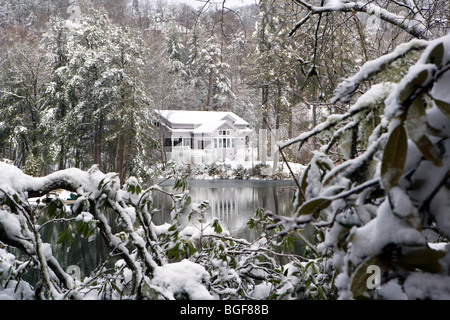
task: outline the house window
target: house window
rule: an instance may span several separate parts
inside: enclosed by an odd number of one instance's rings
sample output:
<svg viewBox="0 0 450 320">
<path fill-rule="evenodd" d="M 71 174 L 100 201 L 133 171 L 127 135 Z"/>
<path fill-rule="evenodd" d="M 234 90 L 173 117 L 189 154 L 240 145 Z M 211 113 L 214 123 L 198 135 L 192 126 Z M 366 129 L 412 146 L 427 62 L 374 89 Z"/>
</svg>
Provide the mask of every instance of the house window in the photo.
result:
<svg viewBox="0 0 450 320">
<path fill-rule="evenodd" d="M 233 148 L 235 147 L 235 143 L 234 138 L 215 138 L 214 140 L 214 144 L 215 148 L 224 149 Z"/>
<path fill-rule="evenodd" d="M 231 135 L 231 130 L 219 130 L 219 135 L 222 136 L 227 136 Z"/>
<path fill-rule="evenodd" d="M 173 141 L 173 146 L 176 147 L 183 147 L 181 146 L 187 147 L 191 147 L 191 139 L 189 138 L 174 138 Z"/>
<path fill-rule="evenodd" d="M 182 140 L 182 138 L 174 138 L 173 141 L 173 145 L 174 147 L 179 146 L 181 146 Z"/>
<path fill-rule="evenodd" d="M 183 138 L 183 146 L 188 147 L 192 146 L 191 145 L 191 139 L 189 138 Z"/>
<path fill-rule="evenodd" d="M 197 149 L 199 149 L 203 150 L 204 148 L 204 140 L 198 140 L 197 143 Z"/>
</svg>

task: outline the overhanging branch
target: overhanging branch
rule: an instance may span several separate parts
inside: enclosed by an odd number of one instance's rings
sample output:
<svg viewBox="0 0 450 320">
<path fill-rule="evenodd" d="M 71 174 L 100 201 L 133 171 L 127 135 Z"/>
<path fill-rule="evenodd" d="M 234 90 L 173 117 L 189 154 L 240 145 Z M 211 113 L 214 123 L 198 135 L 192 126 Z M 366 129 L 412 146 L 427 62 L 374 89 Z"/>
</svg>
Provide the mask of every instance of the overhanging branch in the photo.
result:
<svg viewBox="0 0 450 320">
<path fill-rule="evenodd" d="M 296 24 L 289 34 L 291 35 L 314 14 L 318 14 L 334 12 L 362 12 L 371 15 L 376 15 L 382 20 L 399 28 L 410 34 L 412 36 L 419 39 L 423 39 L 427 40 L 431 38 L 431 34 L 426 28 L 426 27 L 421 21 L 413 19 L 409 19 L 403 16 L 395 14 L 374 4 L 358 1 L 356 2 L 342 3 L 320 6 L 315 6 L 303 0 L 292 0 L 309 11 L 308 15 Z"/>
</svg>

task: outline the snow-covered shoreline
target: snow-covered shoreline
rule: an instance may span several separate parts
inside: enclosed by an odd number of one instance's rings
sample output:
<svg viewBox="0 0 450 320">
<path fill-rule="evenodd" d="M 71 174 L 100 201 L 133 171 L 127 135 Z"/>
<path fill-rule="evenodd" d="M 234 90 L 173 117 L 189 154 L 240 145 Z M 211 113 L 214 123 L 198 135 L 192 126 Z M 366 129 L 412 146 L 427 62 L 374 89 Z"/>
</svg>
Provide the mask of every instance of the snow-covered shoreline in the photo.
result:
<svg viewBox="0 0 450 320">
<path fill-rule="evenodd" d="M 284 163 L 278 163 L 276 170 L 273 170 L 273 162 L 267 162 L 265 166 L 259 161 L 248 161 L 244 162 L 238 161 L 227 161 L 223 162 L 217 162 L 210 164 L 197 164 L 193 165 L 183 164 L 178 164 L 174 162 L 170 162 L 165 165 L 160 164 L 154 168 L 148 170 L 149 174 L 153 180 L 160 182 L 170 177 L 173 170 L 185 176 L 190 180 L 247 180 L 256 181 L 261 180 L 265 181 L 276 180 L 293 180 L 292 172 L 295 176 L 295 179 L 298 179 L 303 171 L 304 166 L 301 164 L 289 162 L 289 167 Z"/>
</svg>

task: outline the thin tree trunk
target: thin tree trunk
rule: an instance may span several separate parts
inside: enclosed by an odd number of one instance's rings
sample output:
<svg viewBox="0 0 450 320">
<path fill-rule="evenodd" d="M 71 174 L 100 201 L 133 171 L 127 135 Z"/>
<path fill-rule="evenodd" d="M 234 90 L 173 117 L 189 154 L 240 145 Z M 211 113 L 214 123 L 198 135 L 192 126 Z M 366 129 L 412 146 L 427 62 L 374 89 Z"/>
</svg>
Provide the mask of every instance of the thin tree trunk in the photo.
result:
<svg viewBox="0 0 450 320">
<path fill-rule="evenodd" d="M 64 170 L 66 166 L 65 165 L 65 145 L 63 141 L 62 140 L 60 147 L 59 162 L 58 166 L 60 171 L 61 170 Z"/>
<path fill-rule="evenodd" d="M 206 104 L 204 104 L 203 112 L 204 111 L 206 111 L 208 107 L 209 110 L 211 97 L 212 85 L 212 72 L 209 73 L 208 82 L 208 86 L 207 97 Z"/>
<path fill-rule="evenodd" d="M 118 159 L 117 168 L 121 185 L 124 183 L 124 153 L 125 155 L 124 141 L 123 136 L 121 136 L 119 137 L 118 146 Z"/>
<path fill-rule="evenodd" d="M 94 164 L 101 165 L 101 143 L 103 124 L 102 117 L 100 117 L 100 118 L 95 125 L 94 130 Z"/>
<path fill-rule="evenodd" d="M 267 156 L 267 140 L 268 118 L 268 113 L 267 111 L 268 107 L 268 103 L 269 87 L 266 83 L 262 87 L 262 118 L 263 116 L 262 123 L 262 129 L 260 132 L 260 140 L 259 138 L 260 145 L 261 163 L 266 166 Z"/>
</svg>

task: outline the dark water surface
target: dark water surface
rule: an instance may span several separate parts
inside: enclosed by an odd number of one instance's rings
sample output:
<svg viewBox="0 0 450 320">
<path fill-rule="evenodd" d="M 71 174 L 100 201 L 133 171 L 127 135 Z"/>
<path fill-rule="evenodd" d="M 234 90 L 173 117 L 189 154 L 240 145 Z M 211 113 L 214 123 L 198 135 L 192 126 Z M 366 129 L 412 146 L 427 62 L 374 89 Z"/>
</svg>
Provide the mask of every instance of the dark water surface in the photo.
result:
<svg viewBox="0 0 450 320">
<path fill-rule="evenodd" d="M 234 237 L 252 240 L 258 236 L 253 230 L 249 230 L 247 223 L 254 215 L 257 209 L 261 208 L 280 215 L 290 215 L 293 210 L 292 200 L 295 192 L 295 183 L 292 181 L 280 180 L 193 180 L 189 182 L 189 192 L 194 203 L 200 203 L 204 200 L 208 201 L 210 205 L 210 209 L 207 213 L 207 218 L 217 217 L 221 225 L 227 229 Z M 157 223 L 162 223 L 166 221 L 170 221 L 171 202 L 166 196 L 155 194 L 156 207 L 162 208 L 162 214 L 159 221 L 154 221 Z M 166 191 L 170 191 L 174 181 L 169 181 L 162 184 Z"/>
</svg>

